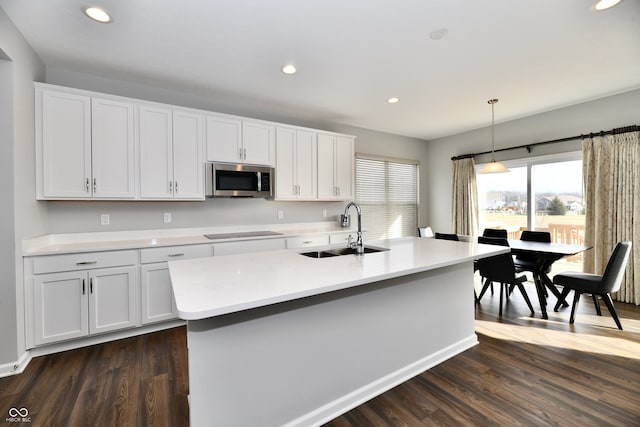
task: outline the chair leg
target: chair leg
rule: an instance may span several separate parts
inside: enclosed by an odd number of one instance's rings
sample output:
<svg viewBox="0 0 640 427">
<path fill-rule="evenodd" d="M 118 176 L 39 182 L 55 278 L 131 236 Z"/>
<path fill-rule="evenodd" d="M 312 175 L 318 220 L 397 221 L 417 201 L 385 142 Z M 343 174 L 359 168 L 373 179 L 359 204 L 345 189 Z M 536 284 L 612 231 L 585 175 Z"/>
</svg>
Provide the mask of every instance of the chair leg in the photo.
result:
<svg viewBox="0 0 640 427">
<path fill-rule="evenodd" d="M 500 297 L 499 314 L 500 318 L 502 315 L 503 296 L 504 283 L 500 283 Z"/>
<path fill-rule="evenodd" d="M 581 294 L 578 290 L 574 291 L 574 299 L 573 301 L 569 324 L 573 324 L 575 319 L 575 313 Z"/>
<path fill-rule="evenodd" d="M 485 281 L 485 282 L 479 296 L 478 297 L 478 301 L 479 303 L 486 291 L 492 283 L 488 278 Z"/>
<path fill-rule="evenodd" d="M 592 297 L 596 311 L 597 315 L 600 316 L 602 315 L 600 307 L 597 296 L 596 294 L 592 294 Z"/>
<path fill-rule="evenodd" d="M 534 314 L 534 310 L 531 302 L 522 283 L 517 284 L 517 285 L 530 310 L 531 312 L 531 316 L 535 315 Z"/>
<path fill-rule="evenodd" d="M 623 330 L 623 329 L 616 311 L 614 307 L 613 302 L 609 294 L 604 294 L 603 293 L 602 298 L 606 305 L 617 326 L 619 330 Z"/>
<path fill-rule="evenodd" d="M 571 290 L 567 287 L 565 286 L 562 291 L 561 295 L 556 304 L 554 307 L 554 311 L 556 312 L 560 309 L 559 308 L 563 301 L 565 301 L 568 294 Z"/>
</svg>

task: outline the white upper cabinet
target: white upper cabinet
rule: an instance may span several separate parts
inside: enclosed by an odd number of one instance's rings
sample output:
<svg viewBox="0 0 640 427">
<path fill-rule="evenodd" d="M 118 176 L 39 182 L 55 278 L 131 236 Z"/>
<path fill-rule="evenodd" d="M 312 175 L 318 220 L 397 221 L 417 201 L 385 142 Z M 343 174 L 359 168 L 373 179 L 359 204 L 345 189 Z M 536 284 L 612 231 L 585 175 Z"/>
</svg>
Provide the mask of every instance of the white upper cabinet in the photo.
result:
<svg viewBox="0 0 640 427">
<path fill-rule="evenodd" d="M 354 198 L 354 137 L 330 134 L 318 133 L 318 198 L 322 200 L 348 200 Z"/>
<path fill-rule="evenodd" d="M 224 162 L 237 163 L 242 160 L 242 121 L 215 116 L 206 116 L 206 140 L 207 160 Z"/>
<path fill-rule="evenodd" d="M 202 115 L 178 110 L 174 110 L 173 115 L 173 161 L 174 199 L 204 199 L 204 158 L 203 154 L 204 140 L 204 120 Z"/>
<path fill-rule="evenodd" d="M 139 108 L 140 174 L 140 196 L 145 199 L 183 199 L 200 200 L 204 199 L 203 174 L 204 165 L 202 152 L 203 142 L 203 116 L 182 111 L 142 104 Z"/>
<path fill-rule="evenodd" d="M 276 150 L 275 141 L 275 126 L 259 122 L 247 121 L 243 120 L 242 127 L 243 156 L 242 163 L 273 166 L 275 165 L 275 154 Z"/>
<path fill-rule="evenodd" d="M 59 198 L 70 198 L 74 199 L 91 197 L 91 97 L 74 94 L 62 93 L 36 88 L 36 119 L 37 195 L 38 199 Z"/>
<path fill-rule="evenodd" d="M 292 128 L 278 127 L 276 133 L 276 192 L 275 196 L 276 200 L 317 200 L 317 182 L 316 133 L 309 131 Z"/>
<path fill-rule="evenodd" d="M 135 151 L 134 128 L 134 104 L 128 103 L 92 98 L 92 124 L 91 128 L 92 136 L 92 179 L 91 186 L 94 198 L 135 198 Z"/>
<path fill-rule="evenodd" d="M 141 174 L 140 187 L 140 194 L 142 198 L 161 199 L 173 198 L 173 183 L 172 160 L 173 156 L 172 145 L 172 110 L 153 106 L 140 105 L 139 111 L 140 170 Z"/>
<path fill-rule="evenodd" d="M 270 124 L 256 121 L 244 120 L 221 116 L 206 116 L 206 133 L 207 161 L 234 163 L 242 163 L 273 166 L 275 162 L 275 126 Z"/>
<path fill-rule="evenodd" d="M 134 128 L 134 104 L 86 96 L 82 94 L 57 91 L 36 87 L 36 104 L 37 198 L 42 199 L 78 199 L 95 198 L 118 199 L 135 198 L 135 151 Z"/>
</svg>

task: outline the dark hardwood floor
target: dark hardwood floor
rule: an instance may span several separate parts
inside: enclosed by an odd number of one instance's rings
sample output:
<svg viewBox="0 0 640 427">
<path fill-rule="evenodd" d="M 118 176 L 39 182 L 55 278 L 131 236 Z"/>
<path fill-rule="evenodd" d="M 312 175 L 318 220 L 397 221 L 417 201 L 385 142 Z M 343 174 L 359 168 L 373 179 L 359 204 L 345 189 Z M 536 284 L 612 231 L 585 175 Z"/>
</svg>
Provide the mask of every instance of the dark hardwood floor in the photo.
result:
<svg viewBox="0 0 640 427">
<path fill-rule="evenodd" d="M 328 423 L 327 427 L 366 426 L 640 426 L 640 307 L 628 304 L 615 303 L 625 331 L 619 331 L 606 311 L 598 318 L 589 298 L 583 298 L 574 326 L 568 325 L 569 309 L 549 313 L 549 319 L 532 318 L 517 291 L 510 298 L 502 318 L 498 318 L 497 296 L 485 295 L 482 304 L 476 308 L 476 328 L 480 344 L 416 377 Z M 188 402 L 187 353 L 184 327 L 33 359 L 23 374 L 0 379 L 0 427 L 26 425 L 6 421 L 10 407 L 28 408 L 32 426 L 188 426 Z M 533 288 L 528 284 L 529 296 L 535 296 Z"/>
</svg>

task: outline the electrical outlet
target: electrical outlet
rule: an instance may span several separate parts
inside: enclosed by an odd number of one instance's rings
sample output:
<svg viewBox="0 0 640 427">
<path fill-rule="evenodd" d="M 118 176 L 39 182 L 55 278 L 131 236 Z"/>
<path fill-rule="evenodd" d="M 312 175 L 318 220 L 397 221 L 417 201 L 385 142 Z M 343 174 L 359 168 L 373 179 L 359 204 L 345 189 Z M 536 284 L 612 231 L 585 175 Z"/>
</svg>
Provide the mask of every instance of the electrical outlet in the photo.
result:
<svg viewBox="0 0 640 427">
<path fill-rule="evenodd" d="M 108 214 L 101 214 L 100 219 L 101 225 L 109 225 L 110 223 L 110 215 Z"/>
<path fill-rule="evenodd" d="M 279 220 L 283 220 L 284 218 L 284 212 L 282 210 L 278 210 L 277 213 L 278 218 Z"/>
<path fill-rule="evenodd" d="M 172 217 L 171 213 L 164 213 L 163 219 L 164 221 L 164 223 L 171 223 L 172 219 Z"/>
<path fill-rule="evenodd" d="M 323 209 L 322 212 L 322 216 L 323 218 L 327 218 L 327 209 Z"/>
</svg>

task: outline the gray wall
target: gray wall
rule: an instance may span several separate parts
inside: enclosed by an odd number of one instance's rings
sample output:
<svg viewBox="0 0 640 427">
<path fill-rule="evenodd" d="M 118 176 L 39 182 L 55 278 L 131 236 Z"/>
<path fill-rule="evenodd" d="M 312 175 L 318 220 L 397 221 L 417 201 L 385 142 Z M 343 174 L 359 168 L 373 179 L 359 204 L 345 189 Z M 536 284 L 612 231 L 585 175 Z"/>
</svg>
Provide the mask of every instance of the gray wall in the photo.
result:
<svg viewBox="0 0 640 427">
<path fill-rule="evenodd" d="M 497 149 L 556 139 L 632 125 L 640 123 L 640 89 L 536 115 L 495 125 L 495 145 Z M 491 150 L 491 132 L 490 127 L 480 129 L 436 140 L 430 141 L 428 145 L 428 165 L 426 169 L 429 186 L 427 215 L 434 230 L 447 231 L 451 229 L 451 184 L 452 166 L 451 157 L 458 155 Z M 577 141 L 548 145 L 535 148 L 530 154 L 524 149 L 496 153 L 496 160 L 508 160 L 581 150 L 581 141 Z M 491 160 L 487 155 L 475 159 L 477 164 Z M 499 103 L 496 108 L 496 117 L 499 117 Z"/>
<path fill-rule="evenodd" d="M 226 226 L 240 224 L 259 224 L 312 222 L 335 219 L 345 206 L 344 202 L 283 202 L 260 199 L 209 199 L 202 202 L 48 202 L 49 233 L 128 230 L 210 226 Z M 78 88 L 224 113 L 236 114 L 248 117 L 322 129 L 356 135 L 356 152 L 419 160 L 424 166 L 427 162 L 427 143 L 421 140 L 342 125 L 316 122 L 304 117 L 288 117 L 275 110 L 248 102 L 243 106 L 236 103 L 225 103 L 215 97 L 210 98 L 129 81 L 118 80 L 55 68 L 47 68 L 47 83 Z M 100 214 L 110 214 L 110 226 L 100 226 Z M 172 213 L 172 224 L 163 224 L 163 215 L 166 211 Z M 420 223 L 426 222 L 426 209 L 420 209 Z M 420 188 L 427 189 L 426 175 L 422 174 Z M 283 210 L 284 220 L 278 220 L 277 210 Z M 327 210 L 328 218 L 322 218 L 323 209 Z M 366 227 L 366 217 L 363 221 Z"/>
<path fill-rule="evenodd" d="M 0 11 L 0 183 L 0 197 L 2 201 L 0 212 L 0 365 L 15 362 L 24 350 L 24 335 L 22 331 L 24 320 L 21 310 L 15 308 L 23 306 L 23 277 L 22 273 L 21 242 L 25 237 L 41 234 L 46 231 L 46 205 L 35 201 L 34 150 L 34 96 L 33 81 L 42 79 L 45 72 L 44 65 L 13 25 L 1 8 Z"/>
</svg>

